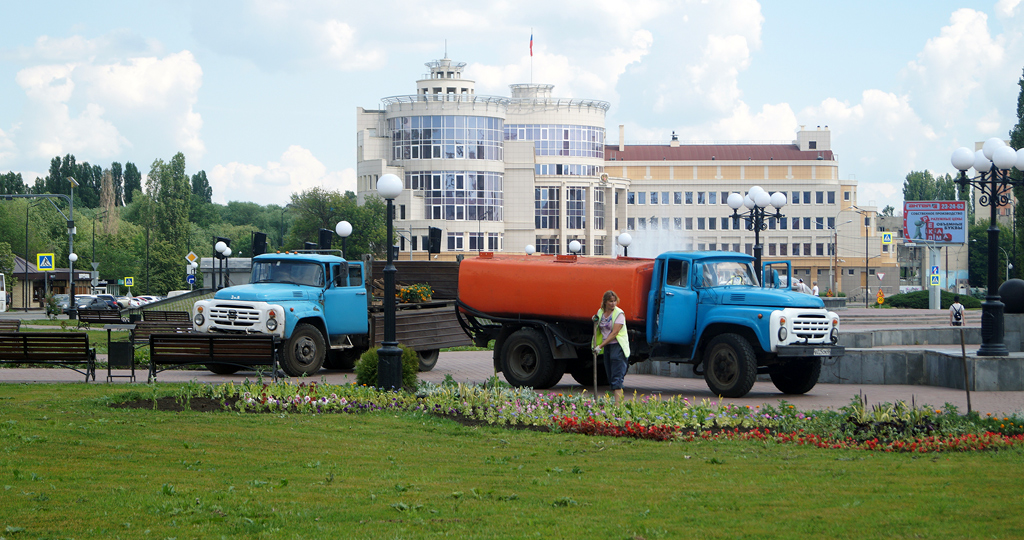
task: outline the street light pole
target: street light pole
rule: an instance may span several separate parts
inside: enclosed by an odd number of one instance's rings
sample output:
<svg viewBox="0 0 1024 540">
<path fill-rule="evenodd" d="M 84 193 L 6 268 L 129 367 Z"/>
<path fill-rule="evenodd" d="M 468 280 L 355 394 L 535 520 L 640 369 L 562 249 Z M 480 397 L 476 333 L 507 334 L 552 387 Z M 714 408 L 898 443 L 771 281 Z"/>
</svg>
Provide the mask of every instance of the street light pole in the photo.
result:
<svg viewBox="0 0 1024 540">
<path fill-rule="evenodd" d="M 386 201 L 386 237 L 387 261 L 384 271 L 384 337 L 381 347 L 378 351 L 378 389 L 396 390 L 402 388 L 402 352 L 396 339 L 395 302 L 395 276 L 394 255 L 392 246 L 394 211 L 394 200 L 402 193 L 403 182 L 395 174 L 384 174 L 377 180 L 377 191 Z"/>
<path fill-rule="evenodd" d="M 982 149 L 975 152 L 962 147 L 954 151 L 951 157 L 951 163 L 961 173 L 955 182 L 961 187 L 972 186 L 982 191 L 979 201 L 981 205 L 990 207 L 990 224 L 988 230 L 988 288 L 986 299 L 982 304 L 982 344 L 977 352 L 977 356 L 1008 356 L 1009 352 L 1004 342 L 1004 306 L 998 293 L 998 278 L 997 269 L 999 229 L 997 223 L 997 210 L 999 206 L 1007 205 L 1010 199 L 1009 190 L 1024 183 L 1010 179 L 1009 170 L 1014 167 L 1024 171 L 1024 149 L 1015 151 L 1000 139 L 993 137 L 985 142 Z M 968 179 L 966 172 L 972 166 L 978 175 Z"/>
<path fill-rule="evenodd" d="M 74 252 L 74 244 L 73 240 L 75 232 L 74 218 L 73 213 L 73 189 L 78 186 L 78 182 L 72 177 L 66 177 L 70 183 L 69 214 L 67 225 L 68 227 L 69 249 L 69 296 L 68 313 L 69 319 L 73 320 L 77 318 L 77 305 L 75 300 L 74 281 L 74 262 L 77 260 L 77 256 Z"/>
<path fill-rule="evenodd" d="M 746 221 L 746 229 L 754 231 L 755 239 L 754 251 L 756 279 L 763 285 L 762 256 L 762 247 L 759 236 L 760 231 L 767 229 L 766 218 L 774 218 L 779 221 L 785 217 L 781 212 L 781 208 L 787 204 L 787 198 L 784 192 L 779 192 L 769 195 L 761 186 L 752 186 L 745 197 L 735 192 L 728 196 L 727 203 L 733 210 L 732 218 L 735 225 L 740 217 Z M 775 208 L 775 214 L 766 214 L 766 208 L 770 205 Z M 738 213 L 738 209 L 743 205 L 749 210 L 742 214 Z"/>
</svg>

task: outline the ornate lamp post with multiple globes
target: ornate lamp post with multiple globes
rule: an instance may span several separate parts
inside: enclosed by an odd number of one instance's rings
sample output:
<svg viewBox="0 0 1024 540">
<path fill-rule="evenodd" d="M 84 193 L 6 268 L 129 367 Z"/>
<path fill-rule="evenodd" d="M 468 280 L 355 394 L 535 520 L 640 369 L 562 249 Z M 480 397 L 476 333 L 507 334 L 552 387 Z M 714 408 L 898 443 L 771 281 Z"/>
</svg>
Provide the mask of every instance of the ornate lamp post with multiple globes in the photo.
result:
<svg viewBox="0 0 1024 540">
<path fill-rule="evenodd" d="M 1004 342 L 1004 306 L 998 293 L 998 268 L 999 230 L 997 223 L 997 207 L 1010 204 L 1011 189 L 1024 184 L 1009 177 L 1010 169 L 1015 167 L 1019 170 L 1024 170 L 1024 149 L 1016 151 L 994 136 L 985 142 L 982 149 L 974 152 L 964 146 L 955 150 L 951 157 L 951 163 L 961 173 L 955 182 L 961 187 L 972 186 L 980 191 L 979 204 L 990 207 L 990 225 L 988 229 L 988 288 L 986 299 L 982 304 L 981 330 L 982 344 L 977 352 L 977 356 L 1008 356 L 1009 352 Z M 973 166 L 977 175 L 970 179 L 965 172 Z"/>
<path fill-rule="evenodd" d="M 378 387 L 384 389 L 400 389 L 402 385 L 401 349 L 399 349 L 396 337 L 395 269 L 393 250 L 391 246 L 393 231 L 394 207 L 393 202 L 401 193 L 403 189 L 402 179 L 393 174 L 385 174 L 378 179 L 376 187 L 379 195 L 387 201 L 386 216 L 387 227 L 386 231 L 387 261 L 384 271 L 384 339 L 378 353 Z"/>
<path fill-rule="evenodd" d="M 727 200 L 728 205 L 733 209 L 732 217 L 734 224 L 742 217 L 745 221 L 747 230 L 753 230 L 755 235 L 754 255 L 755 259 L 755 269 L 759 282 L 762 278 L 761 273 L 762 247 L 760 242 L 759 233 L 767 228 L 766 218 L 782 219 L 781 209 L 787 204 L 787 198 L 784 193 L 779 192 L 769 195 L 761 186 L 753 186 L 748 191 L 747 195 L 743 196 L 735 192 L 730 194 Z M 766 208 L 770 205 L 775 208 L 775 214 L 766 214 Z M 749 211 L 742 213 L 738 213 L 738 209 L 742 206 L 746 207 Z"/>
</svg>

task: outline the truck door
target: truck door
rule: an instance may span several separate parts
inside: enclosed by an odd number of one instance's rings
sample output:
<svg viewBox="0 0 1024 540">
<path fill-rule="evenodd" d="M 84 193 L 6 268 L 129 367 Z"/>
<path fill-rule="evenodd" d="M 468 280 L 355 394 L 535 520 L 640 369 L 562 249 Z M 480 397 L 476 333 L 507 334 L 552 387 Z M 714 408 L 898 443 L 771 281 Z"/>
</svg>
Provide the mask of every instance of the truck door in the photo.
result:
<svg viewBox="0 0 1024 540">
<path fill-rule="evenodd" d="M 361 268 L 359 264 L 335 263 L 330 263 L 330 282 L 324 292 L 324 312 L 329 334 L 333 336 L 345 334 L 368 334 L 367 297 L 366 289 L 363 283 Z"/>
<path fill-rule="evenodd" d="M 659 335 L 654 337 L 657 342 L 675 344 L 688 344 L 692 342 L 695 331 L 696 318 L 697 296 L 691 285 L 690 265 L 688 261 L 676 259 L 668 259 L 666 263 L 666 269 L 662 276 L 660 305 L 657 324 Z"/>
</svg>

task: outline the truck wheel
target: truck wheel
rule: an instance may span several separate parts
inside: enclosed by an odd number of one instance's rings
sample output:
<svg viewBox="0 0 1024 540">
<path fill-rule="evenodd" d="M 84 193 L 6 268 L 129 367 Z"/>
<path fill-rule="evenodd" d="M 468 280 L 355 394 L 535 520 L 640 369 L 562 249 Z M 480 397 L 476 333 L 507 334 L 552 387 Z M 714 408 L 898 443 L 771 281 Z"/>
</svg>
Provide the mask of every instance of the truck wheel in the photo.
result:
<svg viewBox="0 0 1024 540">
<path fill-rule="evenodd" d="M 570 366 L 570 374 L 576 382 L 585 387 L 590 388 L 594 387 L 593 357 L 591 351 L 586 348 L 578 348 L 577 353 L 578 359 Z M 604 386 L 608 385 L 608 381 L 607 372 L 604 366 L 602 356 L 598 354 L 597 361 L 597 386 Z"/>
<path fill-rule="evenodd" d="M 207 364 L 206 367 L 208 370 L 215 374 L 222 375 L 227 375 L 234 374 L 242 368 L 239 366 L 228 365 L 222 364 Z"/>
<path fill-rule="evenodd" d="M 502 355 L 502 371 L 506 380 L 514 387 L 532 387 L 536 389 L 550 388 L 560 380 L 564 371 L 560 370 L 553 359 L 547 343 L 542 334 L 533 328 L 523 328 L 510 335 L 504 344 Z"/>
<path fill-rule="evenodd" d="M 417 351 L 419 362 L 419 366 L 418 370 L 421 372 L 431 371 L 435 366 L 439 357 L 439 349 L 432 349 L 434 350 Z"/>
<path fill-rule="evenodd" d="M 286 343 L 281 365 L 285 373 L 293 377 L 316 374 L 322 367 L 325 359 L 326 348 L 324 338 L 318 329 L 307 323 L 297 325 L 291 337 Z"/>
<path fill-rule="evenodd" d="M 819 378 L 821 369 L 821 359 L 816 357 L 795 359 L 779 366 L 770 373 L 771 380 L 778 390 L 786 394 L 805 394 L 815 386 Z"/>
<path fill-rule="evenodd" d="M 723 397 L 738 398 L 747 394 L 752 387 L 756 377 L 757 369 L 755 354 L 751 346 L 744 337 L 731 333 L 725 333 L 715 337 L 706 348 L 704 354 L 704 378 L 712 392 Z"/>
</svg>

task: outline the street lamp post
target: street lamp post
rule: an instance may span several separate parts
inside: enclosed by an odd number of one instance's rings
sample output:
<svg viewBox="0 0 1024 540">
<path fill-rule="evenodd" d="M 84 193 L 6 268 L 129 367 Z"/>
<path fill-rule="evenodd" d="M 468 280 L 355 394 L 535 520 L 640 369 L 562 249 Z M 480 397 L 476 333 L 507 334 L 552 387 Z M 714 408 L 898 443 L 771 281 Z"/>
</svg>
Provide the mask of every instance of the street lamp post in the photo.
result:
<svg viewBox="0 0 1024 540">
<path fill-rule="evenodd" d="M 80 184 L 72 177 L 66 177 L 70 183 L 69 214 L 67 223 L 69 243 L 69 296 L 68 313 L 69 319 L 73 320 L 77 318 L 77 307 L 75 299 L 74 282 L 74 263 L 77 259 L 77 255 L 74 252 L 74 240 L 75 229 L 73 213 L 73 190 Z"/>
<path fill-rule="evenodd" d="M 836 264 L 838 257 L 838 227 L 852 222 L 854 220 L 848 220 L 841 224 L 835 225 L 832 227 L 833 235 L 831 268 L 830 269 L 830 290 L 832 294 L 838 296 L 838 292 L 836 288 Z"/>
<path fill-rule="evenodd" d="M 1015 151 L 1000 139 L 994 137 L 985 142 L 982 149 L 975 152 L 963 147 L 954 151 L 951 157 L 951 163 L 961 173 L 955 182 L 962 187 L 970 185 L 980 190 L 979 204 L 990 207 L 990 222 L 988 230 L 988 292 L 982 306 L 981 328 L 982 344 L 977 352 L 977 356 L 1008 356 L 1009 352 L 1004 342 L 1004 306 L 998 293 L 998 276 L 997 272 L 999 228 L 997 222 L 997 207 L 1009 204 L 1011 188 L 1024 185 L 1024 183 L 1010 179 L 1009 170 L 1014 167 L 1024 171 L 1024 149 Z M 972 166 L 978 175 L 970 179 L 965 172 Z"/>
<path fill-rule="evenodd" d="M 623 256 L 628 258 L 628 248 L 632 241 L 631 235 L 625 232 L 620 234 L 617 238 L 617 243 L 623 247 L 624 251 Z"/>
<path fill-rule="evenodd" d="M 999 248 L 1003 253 L 1006 260 L 1006 273 L 1004 282 L 1010 280 L 1009 275 L 1010 271 L 1013 267 L 1010 257 L 1006 250 L 1000 246 Z"/>
<path fill-rule="evenodd" d="M 342 256 L 343 258 L 347 257 L 347 237 L 350 236 L 353 230 L 352 225 L 347 221 L 341 221 L 337 223 L 335 231 L 342 239 Z"/>
<path fill-rule="evenodd" d="M 394 254 L 391 246 L 393 234 L 394 206 L 394 199 L 400 195 L 403 189 L 403 181 L 393 174 L 384 174 L 377 180 L 377 191 L 386 201 L 386 223 L 387 262 L 384 271 L 384 339 L 378 353 L 378 387 L 384 389 L 400 389 L 402 385 L 401 351 L 396 340 L 395 301 L 395 277 Z"/>
<path fill-rule="evenodd" d="M 754 231 L 755 237 L 754 253 L 755 261 L 755 270 L 759 282 L 763 280 L 761 263 L 762 259 L 762 248 L 759 236 L 760 231 L 767 229 L 766 218 L 774 218 L 780 220 L 785 217 L 780 210 L 788 203 L 785 193 L 779 192 L 769 195 L 761 186 L 752 186 L 745 197 L 736 192 L 732 193 L 728 196 L 727 203 L 733 210 L 732 218 L 735 225 L 741 217 L 746 221 L 746 229 Z M 769 205 L 775 208 L 775 214 L 766 214 L 766 209 Z M 749 210 L 741 214 L 737 212 L 742 205 Z"/>
</svg>

